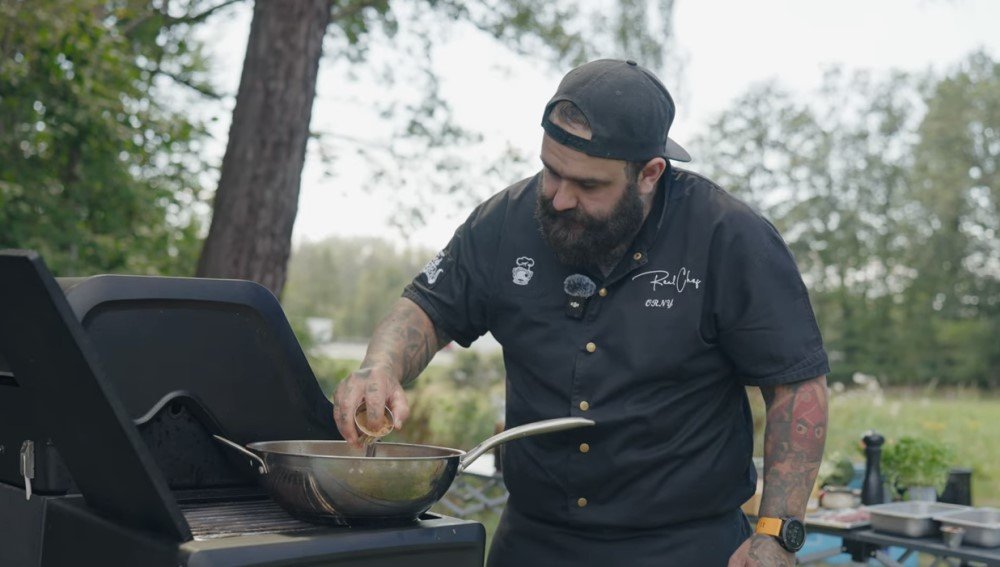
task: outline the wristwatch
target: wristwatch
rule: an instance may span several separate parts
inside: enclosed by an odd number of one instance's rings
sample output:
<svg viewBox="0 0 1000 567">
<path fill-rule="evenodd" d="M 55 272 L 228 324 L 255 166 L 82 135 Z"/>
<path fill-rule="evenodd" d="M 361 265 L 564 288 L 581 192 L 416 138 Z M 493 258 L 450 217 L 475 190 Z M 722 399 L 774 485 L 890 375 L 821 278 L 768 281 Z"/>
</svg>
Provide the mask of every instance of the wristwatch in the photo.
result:
<svg viewBox="0 0 1000 567">
<path fill-rule="evenodd" d="M 756 529 L 756 533 L 765 534 L 775 537 L 780 545 L 788 551 L 794 553 L 800 550 L 803 546 L 805 542 L 806 532 L 804 525 L 801 521 L 793 517 L 776 518 L 770 517 L 759 517 Z"/>
</svg>

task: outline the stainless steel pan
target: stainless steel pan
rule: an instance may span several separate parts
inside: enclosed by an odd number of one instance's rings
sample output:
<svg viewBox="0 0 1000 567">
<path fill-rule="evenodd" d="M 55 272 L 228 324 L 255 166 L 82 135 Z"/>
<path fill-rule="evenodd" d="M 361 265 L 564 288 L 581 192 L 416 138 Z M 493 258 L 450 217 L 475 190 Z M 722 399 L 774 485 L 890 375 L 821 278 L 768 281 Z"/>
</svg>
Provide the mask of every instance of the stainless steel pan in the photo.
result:
<svg viewBox="0 0 1000 567">
<path fill-rule="evenodd" d="M 469 451 L 424 445 L 397 443 L 378 443 L 377 457 L 364 457 L 364 449 L 355 449 L 343 441 L 275 441 L 251 443 L 245 447 L 219 436 L 215 436 L 219 441 L 251 458 L 257 469 L 260 481 L 274 500 L 293 516 L 310 522 L 347 524 L 370 523 L 384 524 L 412 522 L 441 498 L 451 485 L 456 475 L 489 449 L 508 441 L 527 436 L 595 425 L 594 421 L 582 418 L 560 418 L 525 424 L 492 436 Z"/>
</svg>

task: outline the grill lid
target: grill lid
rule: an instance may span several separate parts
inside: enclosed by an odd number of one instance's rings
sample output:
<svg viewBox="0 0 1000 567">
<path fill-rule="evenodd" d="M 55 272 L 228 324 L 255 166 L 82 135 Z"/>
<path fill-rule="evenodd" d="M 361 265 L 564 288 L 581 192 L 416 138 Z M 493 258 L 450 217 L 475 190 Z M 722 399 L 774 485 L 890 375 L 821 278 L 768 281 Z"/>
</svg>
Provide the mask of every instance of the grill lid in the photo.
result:
<svg viewBox="0 0 1000 567">
<path fill-rule="evenodd" d="M 174 541 L 191 540 L 190 530 L 162 475 L 102 369 L 95 351 L 69 306 L 61 290 L 39 256 L 31 251 L 0 251 L 0 347 L 19 386 L 24 389 L 34 412 L 55 443 L 87 504 L 114 520 L 163 535 Z"/>
</svg>

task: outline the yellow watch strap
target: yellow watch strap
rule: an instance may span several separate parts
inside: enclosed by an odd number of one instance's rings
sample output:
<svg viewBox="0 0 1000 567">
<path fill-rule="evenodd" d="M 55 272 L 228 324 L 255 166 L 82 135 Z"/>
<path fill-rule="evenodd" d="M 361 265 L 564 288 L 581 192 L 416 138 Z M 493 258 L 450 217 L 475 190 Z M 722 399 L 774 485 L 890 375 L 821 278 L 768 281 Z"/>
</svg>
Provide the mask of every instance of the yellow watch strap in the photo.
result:
<svg viewBox="0 0 1000 567">
<path fill-rule="evenodd" d="M 756 529 L 756 533 L 759 533 L 774 536 L 776 537 L 780 535 L 783 520 L 779 518 L 767 517 L 759 517 Z"/>
</svg>

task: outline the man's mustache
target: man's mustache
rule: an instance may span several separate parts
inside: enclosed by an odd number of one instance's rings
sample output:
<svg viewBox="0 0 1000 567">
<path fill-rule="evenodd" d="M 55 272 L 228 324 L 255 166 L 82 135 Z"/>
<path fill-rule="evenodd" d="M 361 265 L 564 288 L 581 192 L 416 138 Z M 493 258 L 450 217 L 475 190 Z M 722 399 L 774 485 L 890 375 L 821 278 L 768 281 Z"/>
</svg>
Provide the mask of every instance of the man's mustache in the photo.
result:
<svg viewBox="0 0 1000 567">
<path fill-rule="evenodd" d="M 595 220 L 589 217 L 577 208 L 569 209 L 562 211 L 557 211 L 552 204 L 552 199 L 540 198 L 540 205 L 541 213 L 544 219 L 557 223 L 566 224 L 570 223 L 587 228 L 591 227 L 595 224 Z"/>
</svg>

